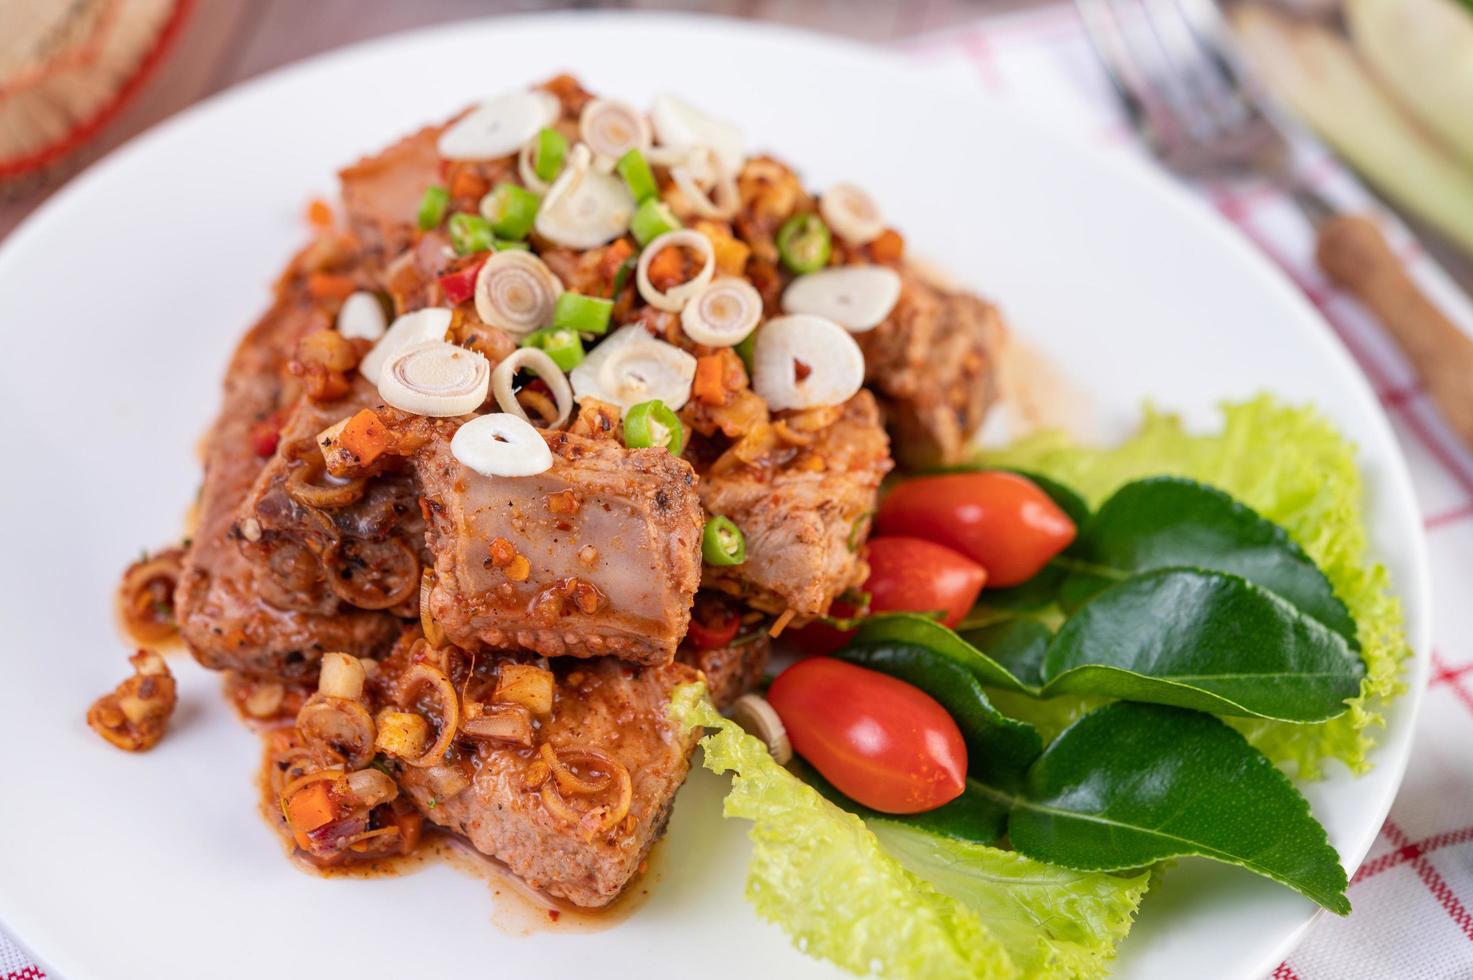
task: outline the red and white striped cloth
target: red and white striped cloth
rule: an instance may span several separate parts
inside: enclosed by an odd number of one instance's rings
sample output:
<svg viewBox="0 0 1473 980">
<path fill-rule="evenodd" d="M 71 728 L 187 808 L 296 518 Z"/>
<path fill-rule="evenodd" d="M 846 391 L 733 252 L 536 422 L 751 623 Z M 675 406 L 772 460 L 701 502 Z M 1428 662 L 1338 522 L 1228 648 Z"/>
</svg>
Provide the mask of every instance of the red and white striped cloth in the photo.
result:
<svg viewBox="0 0 1473 980">
<path fill-rule="evenodd" d="M 1434 668 L 1408 775 L 1388 821 L 1349 888 L 1355 911 L 1346 919 L 1323 915 L 1296 951 L 1265 980 L 1444 980 L 1473 977 L 1473 676 L 1473 520 L 1473 458 L 1446 427 L 1392 343 L 1354 301 L 1332 289 L 1312 263 L 1312 233 L 1292 203 L 1266 184 L 1201 190 L 1218 211 L 1274 259 L 1318 307 L 1365 372 L 1382 401 L 1408 459 L 1429 538 L 1435 607 Z M 1102 151 L 1145 156 L 1115 104 L 1109 84 L 1095 62 L 1072 6 L 1061 5 L 983 21 L 973 26 L 924 35 L 901 45 L 918 66 L 976 86 L 989 97 L 1015 102 L 1046 123 L 1097 139 Z M 1339 162 L 1311 141 L 1299 147 L 1309 175 L 1323 193 L 1350 210 L 1382 212 L 1376 202 Z M 1473 333 L 1473 304 L 1425 259 L 1400 223 L 1386 215 L 1393 240 L 1427 290 L 1466 329 Z M 0 980 L 40 980 L 47 974 L 0 931 Z"/>
</svg>

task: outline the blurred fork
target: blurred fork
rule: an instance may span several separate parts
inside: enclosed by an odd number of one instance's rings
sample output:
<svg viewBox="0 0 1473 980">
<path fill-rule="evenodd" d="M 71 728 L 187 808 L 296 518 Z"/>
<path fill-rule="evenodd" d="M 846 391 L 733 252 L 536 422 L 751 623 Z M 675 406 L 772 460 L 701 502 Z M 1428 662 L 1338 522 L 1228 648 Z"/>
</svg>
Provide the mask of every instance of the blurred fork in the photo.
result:
<svg viewBox="0 0 1473 980">
<path fill-rule="evenodd" d="M 1250 85 L 1231 47 L 1228 32 L 1211 0 L 1075 0 L 1082 22 L 1131 123 L 1151 151 L 1169 169 L 1186 179 L 1215 184 L 1256 176 L 1265 178 L 1287 192 L 1317 229 L 1317 261 L 1334 282 L 1354 294 L 1384 323 L 1412 364 L 1427 391 L 1456 432 L 1473 449 L 1473 341 L 1445 317 L 1410 278 L 1375 223 L 1366 217 L 1341 214 L 1299 177 L 1290 141 Z"/>
</svg>

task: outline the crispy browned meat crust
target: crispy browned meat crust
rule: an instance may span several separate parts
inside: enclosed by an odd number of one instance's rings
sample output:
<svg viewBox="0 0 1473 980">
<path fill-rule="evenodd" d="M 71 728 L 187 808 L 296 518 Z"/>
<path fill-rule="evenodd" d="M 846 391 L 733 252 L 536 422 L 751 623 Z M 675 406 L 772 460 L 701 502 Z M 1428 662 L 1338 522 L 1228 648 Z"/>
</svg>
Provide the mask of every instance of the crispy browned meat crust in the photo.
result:
<svg viewBox="0 0 1473 980">
<path fill-rule="evenodd" d="M 770 638 L 764 632 L 717 649 L 698 650 L 688 645 L 682 647 L 678 655 L 678 660 L 701 671 L 704 676 L 709 696 L 718 709 L 723 711 L 742 695 L 756 689 L 763 676 L 770 658 L 772 645 Z"/>
</svg>

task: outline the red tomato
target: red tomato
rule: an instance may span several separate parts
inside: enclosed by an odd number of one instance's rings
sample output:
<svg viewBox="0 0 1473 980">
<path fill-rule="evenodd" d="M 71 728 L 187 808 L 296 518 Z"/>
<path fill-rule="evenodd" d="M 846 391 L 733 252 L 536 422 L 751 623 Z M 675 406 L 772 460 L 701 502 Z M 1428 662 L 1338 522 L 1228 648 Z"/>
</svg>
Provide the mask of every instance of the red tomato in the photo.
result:
<svg viewBox="0 0 1473 980">
<path fill-rule="evenodd" d="M 1029 580 L 1075 539 L 1076 529 L 1072 521 L 1036 484 L 1018 475 L 998 470 L 922 477 L 900 483 L 882 502 L 876 520 L 876 534 L 913 536 L 948 545 L 985 567 L 992 587 L 1011 587 Z"/>
<path fill-rule="evenodd" d="M 795 750 L 846 796 L 868 807 L 887 813 L 917 813 L 934 809 L 958 797 L 964 789 L 967 764 L 966 745 L 956 723 L 939 703 L 920 689 L 888 675 L 824 656 L 800 661 L 781 673 L 772 683 L 766 697 L 783 722 Z"/>
<path fill-rule="evenodd" d="M 952 549 L 921 538 L 879 536 L 868 541 L 866 556 L 871 570 L 863 588 L 871 595 L 870 611 L 874 613 L 891 612 L 943 612 L 945 626 L 956 626 L 974 605 L 988 575 L 982 566 Z"/>
<path fill-rule="evenodd" d="M 697 599 L 688 627 L 687 639 L 695 649 L 702 651 L 716 649 L 727 646 L 735 637 L 740 625 L 740 617 L 722 602 L 701 597 Z"/>
<path fill-rule="evenodd" d="M 827 656 L 847 645 L 855 634 L 856 630 L 842 630 L 822 621 L 816 620 L 798 628 L 783 633 L 783 639 L 791 642 L 802 653 L 812 656 Z M 853 618 L 859 611 L 852 604 L 843 600 L 835 600 L 830 607 L 828 615 L 837 619 Z"/>
</svg>

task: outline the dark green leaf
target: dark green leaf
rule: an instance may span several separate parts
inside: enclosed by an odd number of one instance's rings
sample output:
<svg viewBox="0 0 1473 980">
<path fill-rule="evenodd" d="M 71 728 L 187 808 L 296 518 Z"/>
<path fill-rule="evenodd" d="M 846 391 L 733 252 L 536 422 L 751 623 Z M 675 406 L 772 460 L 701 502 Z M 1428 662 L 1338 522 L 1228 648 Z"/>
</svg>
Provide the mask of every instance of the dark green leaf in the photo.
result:
<svg viewBox="0 0 1473 980">
<path fill-rule="evenodd" d="M 1359 692 L 1364 666 L 1342 638 L 1276 595 L 1237 576 L 1199 570 L 1169 569 L 1143 574 L 1105 590 L 1068 619 L 1050 645 L 1044 662 L 1045 696 L 1064 693 L 1091 694 L 1191 708 L 1221 714 L 1256 716 L 1295 722 L 1323 721 L 1346 711 L 1345 701 Z"/>
<path fill-rule="evenodd" d="M 945 838 L 990 845 L 1002 838 L 1005 832 L 1008 813 L 1008 804 L 995 793 L 976 780 L 969 779 L 962 795 L 941 807 L 923 813 L 904 815 L 887 814 L 868 808 L 844 795 L 810 765 L 799 758 L 791 766 L 792 771 L 836 805 L 866 820 L 881 819 L 901 822 Z"/>
<path fill-rule="evenodd" d="M 955 720 L 967 744 L 969 773 L 993 785 L 1015 786 L 1028 766 L 1042 751 L 1042 739 L 1030 724 L 1004 716 L 990 703 L 978 679 L 967 667 L 942 653 L 914 644 L 890 642 L 853 644 L 834 655 L 840 659 L 896 677 L 916 686 L 936 699 Z"/>
<path fill-rule="evenodd" d="M 911 613 L 886 613 L 865 618 L 859 626 L 855 641 L 868 644 L 897 643 L 918 645 L 943 655 L 965 667 L 984 685 L 1036 694 L 1000 664 L 964 640 L 954 632 L 930 617 Z"/>
<path fill-rule="evenodd" d="M 1060 735 L 1030 770 L 1025 798 L 1017 801 L 1009 822 L 1010 841 L 1018 851 L 1037 860 L 1078 870 L 1110 871 L 1141 867 L 1166 859 L 1195 855 L 1237 865 L 1288 885 L 1334 913 L 1348 914 L 1347 877 L 1322 827 L 1312 818 L 1307 803 L 1286 777 L 1236 731 L 1208 715 L 1174 708 L 1119 702 L 1091 712 Z"/>
<path fill-rule="evenodd" d="M 978 650 L 985 650 L 988 656 L 1028 687 L 1041 687 L 1043 683 L 1043 665 L 1048 646 L 1053 637 L 1052 631 L 1040 621 L 1031 619 L 1013 619 L 959 634 L 964 640 Z"/>
<path fill-rule="evenodd" d="M 1073 555 L 1085 562 L 1129 574 L 1170 567 L 1195 567 L 1238 575 L 1279 595 L 1356 646 L 1356 625 L 1324 574 L 1283 529 L 1216 488 L 1174 476 L 1138 480 L 1121 487 L 1083 527 Z M 1060 601 L 1066 609 L 1078 608 L 1089 596 L 1111 584 L 1111 578 L 1076 571 L 1064 584 Z"/>
</svg>

